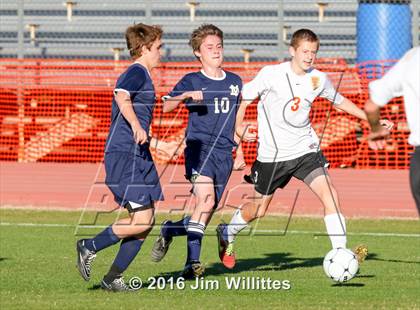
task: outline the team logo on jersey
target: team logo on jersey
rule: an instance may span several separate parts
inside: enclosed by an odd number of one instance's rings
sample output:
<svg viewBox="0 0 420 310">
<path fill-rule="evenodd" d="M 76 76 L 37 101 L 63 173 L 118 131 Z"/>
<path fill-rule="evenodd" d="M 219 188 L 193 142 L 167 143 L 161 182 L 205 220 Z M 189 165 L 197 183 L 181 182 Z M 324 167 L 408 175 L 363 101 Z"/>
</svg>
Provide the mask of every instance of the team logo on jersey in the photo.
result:
<svg viewBox="0 0 420 310">
<path fill-rule="evenodd" d="M 237 85 L 230 85 L 230 87 L 229 87 L 231 91 L 230 95 L 234 96 L 238 96 L 239 94 L 239 86 Z"/>
<path fill-rule="evenodd" d="M 312 86 L 313 90 L 314 90 L 320 87 L 320 78 L 316 76 L 312 76 L 314 77 L 311 77 Z"/>
</svg>

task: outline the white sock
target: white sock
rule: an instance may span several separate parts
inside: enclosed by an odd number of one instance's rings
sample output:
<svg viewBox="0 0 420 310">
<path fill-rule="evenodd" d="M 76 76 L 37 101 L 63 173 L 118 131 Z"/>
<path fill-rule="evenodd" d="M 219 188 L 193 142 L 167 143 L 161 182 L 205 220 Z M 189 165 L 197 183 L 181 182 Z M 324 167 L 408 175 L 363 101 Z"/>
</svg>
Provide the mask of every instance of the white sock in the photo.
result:
<svg viewBox="0 0 420 310">
<path fill-rule="evenodd" d="M 325 215 L 324 220 L 326 228 L 328 234 L 333 248 L 346 248 L 346 244 L 347 240 L 346 235 L 346 227 L 345 220 L 342 214 L 337 213 L 333 214 Z"/>
<path fill-rule="evenodd" d="M 241 210 L 239 209 L 235 211 L 230 223 L 227 227 L 228 238 L 228 242 L 230 243 L 234 242 L 235 237 L 237 234 L 248 226 L 247 222 L 244 220 L 241 214 Z"/>
</svg>

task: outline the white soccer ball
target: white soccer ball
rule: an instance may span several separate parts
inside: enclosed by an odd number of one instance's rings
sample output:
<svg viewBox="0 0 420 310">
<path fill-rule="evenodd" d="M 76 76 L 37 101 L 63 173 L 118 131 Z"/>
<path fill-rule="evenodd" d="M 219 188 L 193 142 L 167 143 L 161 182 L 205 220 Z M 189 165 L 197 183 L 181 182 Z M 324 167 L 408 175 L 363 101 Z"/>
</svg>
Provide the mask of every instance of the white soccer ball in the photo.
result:
<svg viewBox="0 0 420 310">
<path fill-rule="evenodd" d="M 327 253 L 324 259 L 323 263 L 323 267 L 326 275 L 334 281 L 339 282 L 344 282 L 348 281 L 354 277 L 357 273 L 359 266 L 356 256 L 351 250 L 343 248 L 336 248 Z"/>
</svg>

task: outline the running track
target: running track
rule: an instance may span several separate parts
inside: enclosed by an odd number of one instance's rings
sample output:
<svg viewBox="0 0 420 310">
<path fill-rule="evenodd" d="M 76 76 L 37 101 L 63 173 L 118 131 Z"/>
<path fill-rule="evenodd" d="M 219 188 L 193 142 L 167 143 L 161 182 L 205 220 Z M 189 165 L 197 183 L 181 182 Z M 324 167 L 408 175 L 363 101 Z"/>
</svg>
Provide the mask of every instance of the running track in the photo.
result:
<svg viewBox="0 0 420 310">
<path fill-rule="evenodd" d="M 63 209 L 111 210 L 116 207 L 109 190 L 103 183 L 104 177 L 104 170 L 102 164 L 73 164 L 39 163 L 23 164 L 12 162 L 0 162 L 0 207 Z M 348 217 L 375 218 L 419 218 L 409 189 L 408 170 L 372 170 L 332 169 L 330 172 L 333 182 L 339 193 L 343 213 Z M 186 211 L 194 205 L 189 194 L 190 186 L 183 177 L 184 171 L 183 165 L 158 166 L 166 200 L 157 204 L 157 212 Z M 322 216 L 323 212 L 320 202 L 303 183 L 293 180 L 286 189 L 277 191 L 271 206 L 268 211 L 273 214 L 289 214 L 291 210 L 298 191 L 298 195 L 294 213 L 299 215 Z M 245 171 L 234 171 L 228 184 L 223 211 L 231 211 L 252 195 L 252 187 L 242 181 Z"/>
</svg>

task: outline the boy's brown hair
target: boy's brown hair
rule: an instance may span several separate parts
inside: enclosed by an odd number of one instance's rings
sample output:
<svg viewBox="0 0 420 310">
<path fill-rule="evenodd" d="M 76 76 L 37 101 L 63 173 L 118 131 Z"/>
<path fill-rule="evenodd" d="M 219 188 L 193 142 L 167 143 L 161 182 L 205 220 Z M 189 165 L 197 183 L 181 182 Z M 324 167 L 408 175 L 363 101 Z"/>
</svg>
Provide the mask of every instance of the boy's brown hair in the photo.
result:
<svg viewBox="0 0 420 310">
<path fill-rule="evenodd" d="M 317 42 L 318 44 L 318 49 L 319 47 L 319 42 L 320 42 L 318 37 L 314 32 L 309 29 L 299 29 L 293 33 L 290 44 L 294 49 L 297 49 L 301 40 L 302 41 Z"/>
<path fill-rule="evenodd" d="M 192 47 L 193 51 L 198 51 L 202 43 L 207 36 L 212 35 L 218 36 L 221 40 L 223 47 L 223 31 L 214 25 L 212 24 L 203 24 L 198 28 L 193 31 L 190 38 L 189 45 Z"/>
<path fill-rule="evenodd" d="M 132 58 L 132 59 L 136 59 L 142 56 L 142 48 L 144 45 L 148 49 L 150 49 L 154 42 L 162 37 L 163 32 L 160 26 L 152 25 L 148 25 L 141 23 L 130 26 L 127 29 L 125 35 L 126 39 L 127 47 Z"/>
</svg>

